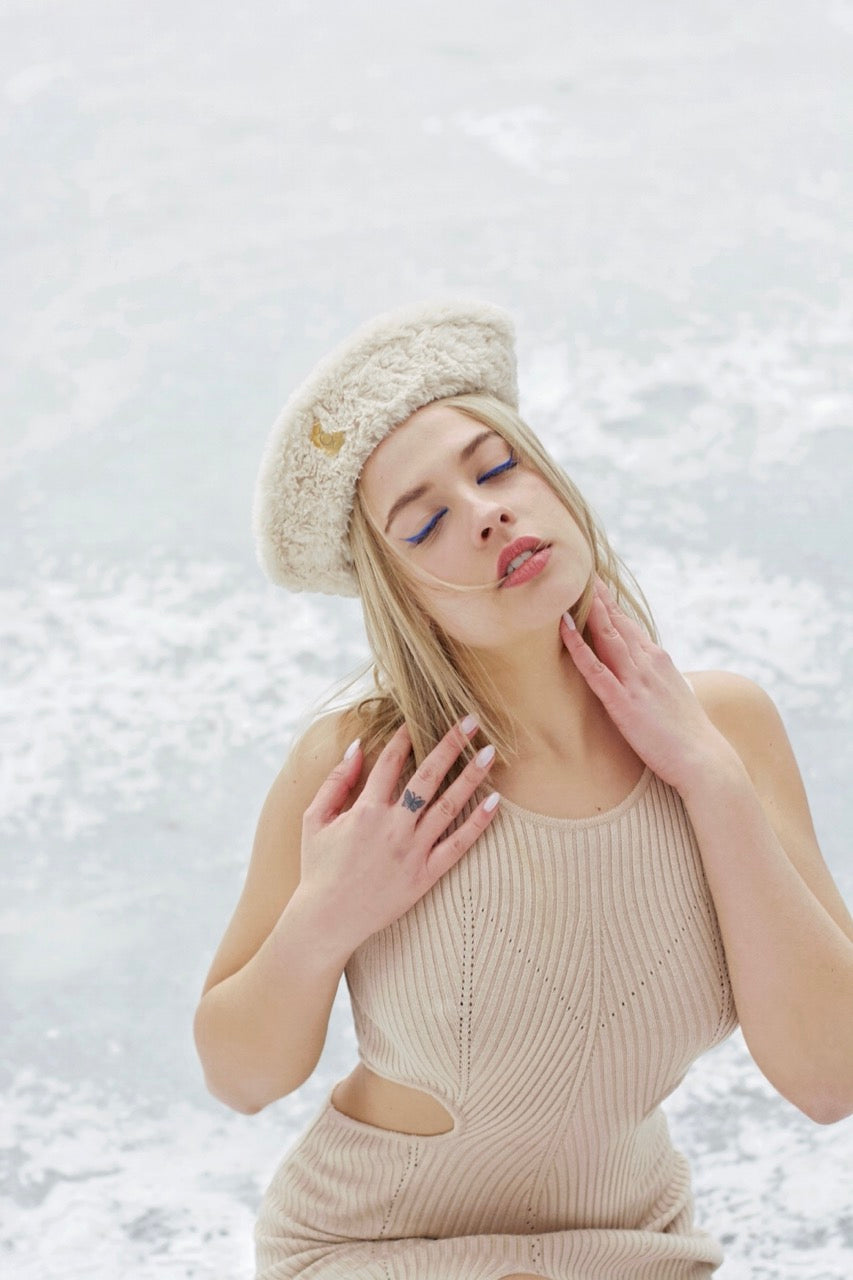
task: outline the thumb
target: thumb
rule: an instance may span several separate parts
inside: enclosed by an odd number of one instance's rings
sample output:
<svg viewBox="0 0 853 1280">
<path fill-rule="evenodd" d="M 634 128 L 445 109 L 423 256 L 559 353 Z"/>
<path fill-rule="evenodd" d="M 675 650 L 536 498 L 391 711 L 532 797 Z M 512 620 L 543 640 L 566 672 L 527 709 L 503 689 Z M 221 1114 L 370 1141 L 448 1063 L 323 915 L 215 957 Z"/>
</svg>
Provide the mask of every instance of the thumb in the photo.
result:
<svg viewBox="0 0 853 1280">
<path fill-rule="evenodd" d="M 325 825 L 332 821 L 340 812 L 351 789 L 360 776 L 362 764 L 361 740 L 357 738 L 347 749 L 343 757 L 320 786 L 310 806 L 305 812 L 305 816 L 312 819 L 317 825 Z"/>
</svg>

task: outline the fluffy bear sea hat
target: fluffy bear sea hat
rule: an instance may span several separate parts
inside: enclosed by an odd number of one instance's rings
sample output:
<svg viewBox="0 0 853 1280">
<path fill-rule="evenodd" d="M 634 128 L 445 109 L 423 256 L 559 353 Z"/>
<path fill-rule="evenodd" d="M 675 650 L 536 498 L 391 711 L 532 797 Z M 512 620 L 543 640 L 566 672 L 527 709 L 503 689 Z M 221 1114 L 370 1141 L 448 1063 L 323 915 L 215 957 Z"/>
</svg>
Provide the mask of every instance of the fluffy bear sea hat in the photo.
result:
<svg viewBox="0 0 853 1280">
<path fill-rule="evenodd" d="M 252 522 L 259 561 L 270 580 L 291 589 L 350 596 L 359 594 L 346 538 L 356 483 L 365 461 L 379 442 L 418 408 L 443 397 L 478 391 L 488 392 L 515 409 L 518 405 L 514 329 L 508 313 L 493 305 L 461 298 L 419 303 L 374 317 L 321 361 L 291 397 L 276 420 L 265 446 L 255 489 Z"/>
</svg>

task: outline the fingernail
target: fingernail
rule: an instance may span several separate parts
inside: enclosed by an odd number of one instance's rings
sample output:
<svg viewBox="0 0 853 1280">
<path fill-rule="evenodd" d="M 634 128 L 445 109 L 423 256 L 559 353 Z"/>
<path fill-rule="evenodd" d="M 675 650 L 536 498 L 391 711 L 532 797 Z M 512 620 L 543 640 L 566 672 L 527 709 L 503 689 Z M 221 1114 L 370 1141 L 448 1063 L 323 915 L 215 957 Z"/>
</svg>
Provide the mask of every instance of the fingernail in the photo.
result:
<svg viewBox="0 0 853 1280">
<path fill-rule="evenodd" d="M 577 630 L 576 625 L 571 613 L 567 610 L 562 616 L 567 627 L 571 630 Z"/>
<path fill-rule="evenodd" d="M 478 767 L 484 767 L 491 762 L 495 754 L 495 747 L 490 744 L 481 749 L 477 754 L 475 758 L 475 762 Z"/>
<path fill-rule="evenodd" d="M 477 718 L 472 714 L 470 714 L 461 721 L 461 728 L 463 732 L 469 735 L 473 733 L 476 728 L 478 723 Z"/>
<path fill-rule="evenodd" d="M 345 761 L 351 760 L 356 753 L 360 745 L 360 738 L 356 738 L 348 747 L 343 757 Z"/>
<path fill-rule="evenodd" d="M 501 798 L 499 793 L 496 791 L 491 793 L 483 803 L 483 807 L 485 811 L 489 812 L 493 811 L 498 804 Z"/>
</svg>

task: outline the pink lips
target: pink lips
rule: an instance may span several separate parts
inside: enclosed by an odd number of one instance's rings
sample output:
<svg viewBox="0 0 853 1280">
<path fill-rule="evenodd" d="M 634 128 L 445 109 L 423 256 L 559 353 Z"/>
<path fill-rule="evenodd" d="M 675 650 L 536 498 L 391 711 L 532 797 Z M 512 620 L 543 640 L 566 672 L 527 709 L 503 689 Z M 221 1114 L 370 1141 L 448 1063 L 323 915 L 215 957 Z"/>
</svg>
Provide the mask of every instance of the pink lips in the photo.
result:
<svg viewBox="0 0 853 1280">
<path fill-rule="evenodd" d="M 511 589 L 522 585 L 540 574 L 546 566 L 550 558 L 551 552 L 551 547 L 547 545 L 534 553 L 516 569 L 498 583 L 498 589 Z"/>
<path fill-rule="evenodd" d="M 533 537 L 521 537 L 512 542 L 501 551 L 497 563 L 497 574 L 500 584 L 504 585 L 504 580 L 511 581 L 538 557 L 534 554 L 531 560 L 514 571 L 510 578 L 506 579 L 507 569 L 512 560 L 524 552 L 529 551 L 535 553 L 548 549 L 548 544 L 543 544 L 541 540 Z M 544 563 L 536 568 L 544 567 Z"/>
</svg>

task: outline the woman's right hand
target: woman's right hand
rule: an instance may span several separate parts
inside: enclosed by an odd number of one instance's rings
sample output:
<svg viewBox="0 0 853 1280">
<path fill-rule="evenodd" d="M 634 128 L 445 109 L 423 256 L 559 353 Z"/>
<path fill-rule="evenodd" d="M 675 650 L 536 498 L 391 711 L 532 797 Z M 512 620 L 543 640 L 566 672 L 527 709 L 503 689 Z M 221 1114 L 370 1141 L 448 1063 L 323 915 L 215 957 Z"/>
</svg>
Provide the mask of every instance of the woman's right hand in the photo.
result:
<svg viewBox="0 0 853 1280">
<path fill-rule="evenodd" d="M 404 914 L 463 856 L 493 819 L 499 797 L 493 792 L 452 834 L 440 839 L 487 774 L 495 756 L 492 747 L 482 749 L 438 799 L 434 799 L 448 771 L 478 727 L 469 718 L 453 727 L 421 763 L 398 800 L 393 799 L 400 777 L 411 752 L 411 740 L 405 724 L 399 728 L 376 759 L 359 796 L 348 810 L 342 808 L 359 778 L 364 760 L 358 739 L 328 777 L 303 815 L 300 894 L 322 904 L 339 942 L 351 952 L 368 937 Z"/>
</svg>

